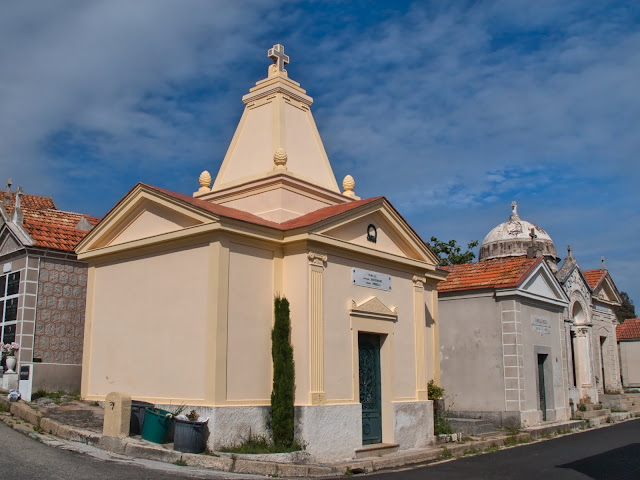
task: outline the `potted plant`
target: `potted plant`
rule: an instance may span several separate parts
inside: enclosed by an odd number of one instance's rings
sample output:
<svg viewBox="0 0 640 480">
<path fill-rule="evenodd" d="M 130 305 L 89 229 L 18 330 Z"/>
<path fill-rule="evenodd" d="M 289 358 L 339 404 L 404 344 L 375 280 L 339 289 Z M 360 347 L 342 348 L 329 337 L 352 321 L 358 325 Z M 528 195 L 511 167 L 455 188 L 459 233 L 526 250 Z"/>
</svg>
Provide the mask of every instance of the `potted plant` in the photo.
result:
<svg viewBox="0 0 640 480">
<path fill-rule="evenodd" d="M 6 344 L 2 345 L 1 349 L 6 358 L 5 360 L 7 368 L 6 373 L 15 373 L 15 369 L 17 361 L 15 355 L 20 348 L 19 344 L 15 342 L 13 342 Z"/>
<path fill-rule="evenodd" d="M 200 417 L 194 409 L 186 415 L 179 415 L 175 420 L 174 449 L 184 453 L 201 453 L 205 450 L 206 442 L 206 429 L 208 418 Z"/>
</svg>

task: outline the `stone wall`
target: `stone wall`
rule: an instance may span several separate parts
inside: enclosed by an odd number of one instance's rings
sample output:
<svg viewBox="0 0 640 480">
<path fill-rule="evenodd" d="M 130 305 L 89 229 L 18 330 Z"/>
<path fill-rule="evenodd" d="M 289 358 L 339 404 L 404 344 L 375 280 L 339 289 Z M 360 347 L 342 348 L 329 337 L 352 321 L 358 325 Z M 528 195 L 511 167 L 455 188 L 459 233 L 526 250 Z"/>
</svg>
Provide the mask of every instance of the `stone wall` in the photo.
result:
<svg viewBox="0 0 640 480">
<path fill-rule="evenodd" d="M 52 363 L 74 365 L 81 365 L 82 357 L 87 278 L 87 269 L 86 264 L 75 261 L 41 258 L 40 267 L 34 349 L 34 359 L 40 359 L 42 363 Z"/>
</svg>

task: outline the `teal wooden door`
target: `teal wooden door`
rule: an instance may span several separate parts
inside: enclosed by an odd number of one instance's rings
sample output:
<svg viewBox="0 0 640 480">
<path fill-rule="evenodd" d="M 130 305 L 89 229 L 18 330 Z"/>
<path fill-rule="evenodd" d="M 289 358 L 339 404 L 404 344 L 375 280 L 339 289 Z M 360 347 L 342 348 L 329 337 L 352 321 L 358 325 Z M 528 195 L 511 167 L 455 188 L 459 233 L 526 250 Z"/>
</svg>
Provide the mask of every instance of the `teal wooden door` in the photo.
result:
<svg viewBox="0 0 640 480">
<path fill-rule="evenodd" d="M 359 333 L 358 339 L 359 343 L 359 370 L 360 402 L 362 405 L 362 430 L 363 444 L 369 444 L 382 443 L 381 404 L 380 359 L 380 338 L 378 335 Z"/>
</svg>

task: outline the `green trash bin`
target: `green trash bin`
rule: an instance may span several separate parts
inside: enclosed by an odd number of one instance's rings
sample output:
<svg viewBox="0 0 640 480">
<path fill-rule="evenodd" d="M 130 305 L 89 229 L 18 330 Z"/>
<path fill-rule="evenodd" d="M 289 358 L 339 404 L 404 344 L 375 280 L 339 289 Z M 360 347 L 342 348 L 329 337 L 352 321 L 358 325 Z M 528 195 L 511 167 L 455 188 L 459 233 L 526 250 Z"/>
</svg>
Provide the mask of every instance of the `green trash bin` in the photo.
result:
<svg viewBox="0 0 640 480">
<path fill-rule="evenodd" d="M 170 412 L 156 408 L 146 408 L 146 410 L 142 432 L 142 438 L 148 441 L 161 444 L 166 443 L 169 430 L 174 422 L 174 417 Z"/>
</svg>

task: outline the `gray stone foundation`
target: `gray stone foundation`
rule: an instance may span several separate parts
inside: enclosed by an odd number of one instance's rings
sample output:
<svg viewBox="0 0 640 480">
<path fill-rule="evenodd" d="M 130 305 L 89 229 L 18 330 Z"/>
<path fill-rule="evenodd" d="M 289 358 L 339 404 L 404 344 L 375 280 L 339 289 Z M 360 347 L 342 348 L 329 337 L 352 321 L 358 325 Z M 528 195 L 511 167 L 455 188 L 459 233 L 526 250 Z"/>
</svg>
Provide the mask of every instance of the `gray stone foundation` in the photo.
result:
<svg viewBox="0 0 640 480">
<path fill-rule="evenodd" d="M 434 425 L 433 412 L 433 401 L 418 401 L 414 402 L 393 402 L 394 443 L 399 444 L 399 450 L 424 447 L 434 442 L 435 438 L 433 432 Z"/>
<path fill-rule="evenodd" d="M 362 408 L 360 403 L 355 404 L 300 406 L 295 407 L 295 422 L 296 440 L 302 444 L 306 445 L 306 450 L 312 458 L 318 461 L 335 461 L 353 459 L 355 450 L 362 447 Z"/>
</svg>

